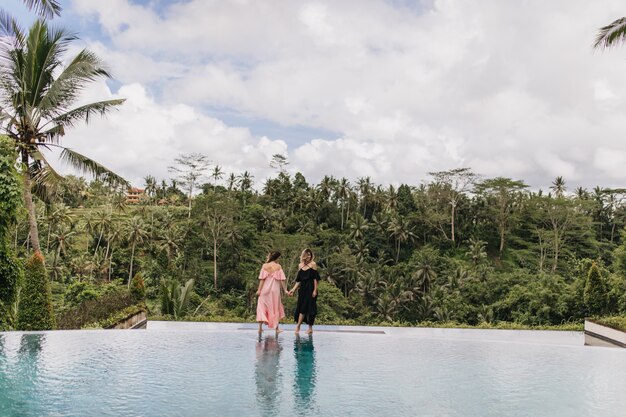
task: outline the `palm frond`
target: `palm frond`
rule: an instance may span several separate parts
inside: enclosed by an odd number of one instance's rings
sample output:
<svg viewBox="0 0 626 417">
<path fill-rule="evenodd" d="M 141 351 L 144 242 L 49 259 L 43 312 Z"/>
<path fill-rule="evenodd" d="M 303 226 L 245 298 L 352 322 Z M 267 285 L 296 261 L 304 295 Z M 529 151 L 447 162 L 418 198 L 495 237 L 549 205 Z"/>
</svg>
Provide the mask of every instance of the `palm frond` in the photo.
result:
<svg viewBox="0 0 626 417">
<path fill-rule="evenodd" d="M 24 41 L 24 32 L 22 28 L 14 18 L 7 12 L 3 10 L 0 10 L 0 37 L 2 44 L 7 42 L 13 46 L 15 41 Z"/>
<path fill-rule="evenodd" d="M 37 151 L 32 155 L 37 163 L 32 166 L 31 174 L 33 181 L 33 193 L 43 201 L 47 203 L 53 201 L 59 190 L 60 185 L 64 178 L 53 168 L 45 157 L 41 152 Z"/>
<path fill-rule="evenodd" d="M 94 176 L 96 178 L 115 185 L 122 185 L 127 186 L 129 183 L 122 177 L 95 161 L 83 155 L 68 148 L 64 148 L 60 155 L 60 159 L 76 170 L 80 173 Z"/>
<path fill-rule="evenodd" d="M 601 28 L 596 37 L 593 47 L 596 48 L 609 48 L 625 42 L 626 40 L 626 16 L 616 20 L 610 24 Z"/>
<path fill-rule="evenodd" d="M 109 72 L 105 69 L 102 61 L 92 52 L 84 49 L 74 57 L 71 61 L 51 84 L 42 99 L 39 108 L 44 115 L 55 109 L 64 108 L 70 103 L 74 101 L 80 92 L 83 86 L 99 77 L 111 78 Z"/>
<path fill-rule="evenodd" d="M 59 0 L 24 0 L 24 3 L 29 9 L 34 11 L 41 16 L 47 18 L 51 19 L 55 17 L 55 16 L 59 16 L 62 9 Z"/>
<path fill-rule="evenodd" d="M 103 116 L 113 108 L 124 103 L 126 99 L 115 99 L 111 100 L 103 101 L 88 104 L 69 111 L 57 116 L 53 120 L 53 122 L 65 126 L 73 126 L 76 121 L 84 120 L 87 124 L 90 118 L 95 114 Z"/>
</svg>

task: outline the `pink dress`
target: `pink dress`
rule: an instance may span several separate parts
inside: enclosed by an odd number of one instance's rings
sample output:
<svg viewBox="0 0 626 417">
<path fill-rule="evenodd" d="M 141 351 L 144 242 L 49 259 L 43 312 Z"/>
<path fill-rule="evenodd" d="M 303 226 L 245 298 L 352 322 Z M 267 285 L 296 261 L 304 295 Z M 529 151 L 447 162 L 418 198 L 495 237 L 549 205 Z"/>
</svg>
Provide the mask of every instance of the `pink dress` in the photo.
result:
<svg viewBox="0 0 626 417">
<path fill-rule="evenodd" d="M 281 300 L 281 285 L 279 281 L 287 279 L 282 269 L 270 273 L 262 268 L 258 278 L 265 280 L 258 299 L 256 321 L 267 323 L 268 327 L 272 329 L 277 327 L 280 319 L 285 317 L 284 309 Z"/>
</svg>

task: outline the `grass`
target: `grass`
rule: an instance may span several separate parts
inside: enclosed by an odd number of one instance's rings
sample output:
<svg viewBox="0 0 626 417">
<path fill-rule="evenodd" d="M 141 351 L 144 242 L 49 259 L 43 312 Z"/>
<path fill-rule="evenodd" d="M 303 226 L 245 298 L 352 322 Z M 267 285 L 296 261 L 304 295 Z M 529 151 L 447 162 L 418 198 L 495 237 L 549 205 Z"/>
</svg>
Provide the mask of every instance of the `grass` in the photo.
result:
<svg viewBox="0 0 626 417">
<path fill-rule="evenodd" d="M 610 316 L 608 317 L 592 318 L 591 321 L 595 322 L 595 323 L 609 327 L 617 330 L 626 332 L 626 316 Z"/>
</svg>

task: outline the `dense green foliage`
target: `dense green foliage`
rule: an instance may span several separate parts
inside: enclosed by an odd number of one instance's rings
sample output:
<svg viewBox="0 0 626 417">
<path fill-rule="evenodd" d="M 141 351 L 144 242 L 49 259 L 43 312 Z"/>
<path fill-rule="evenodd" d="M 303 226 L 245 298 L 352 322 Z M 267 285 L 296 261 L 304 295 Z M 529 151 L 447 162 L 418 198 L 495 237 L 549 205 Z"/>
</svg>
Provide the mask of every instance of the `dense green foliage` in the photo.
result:
<svg viewBox="0 0 626 417">
<path fill-rule="evenodd" d="M 141 304 L 137 304 L 125 308 L 121 310 L 116 312 L 110 316 L 97 322 L 94 322 L 83 326 L 80 328 L 102 328 L 106 329 L 113 328 L 117 325 L 138 314 L 146 311 L 145 305 Z"/>
<path fill-rule="evenodd" d="M 11 143 L 4 137 L 0 135 L 0 329 L 14 327 L 16 318 L 14 313 L 17 288 L 22 272 L 20 263 L 16 257 L 13 248 L 10 244 L 10 236 L 12 228 L 15 224 L 21 202 L 21 187 L 15 167 L 16 155 Z"/>
<path fill-rule="evenodd" d="M 186 313 L 189 305 L 189 301 L 193 290 L 194 280 L 191 279 L 186 282 L 184 286 L 181 286 L 179 282 L 175 280 L 162 280 L 161 285 L 161 310 L 162 314 L 171 315 L 177 318 L 182 318 Z"/>
<path fill-rule="evenodd" d="M 25 278 L 22 287 L 16 326 L 19 330 L 47 330 L 54 329 L 56 326 L 52 302 L 51 290 L 44 263 L 43 257 L 40 252 L 36 252 L 27 262 L 25 266 Z"/>
<path fill-rule="evenodd" d="M 626 216 L 625 191 L 610 189 L 579 190 L 568 195 L 563 178 L 557 179 L 549 193 L 529 191 L 523 182 L 500 178 L 482 180 L 472 175 L 463 189 L 458 189 L 459 180 L 449 177 L 468 175 L 468 169 L 443 173 L 418 186 L 381 187 L 364 177 L 355 184 L 325 176 L 318 185 L 309 184 L 301 174 L 291 176 L 282 171 L 265 183 L 262 192 L 254 191 L 250 174 L 232 175 L 223 183 L 220 174 L 192 199 L 190 212 L 188 198 L 175 181 L 158 183 L 153 177 L 146 177 L 146 193 L 139 204 L 126 204 L 123 191 L 96 180 L 90 183 L 71 176 L 59 187 L 54 204 L 39 207 L 39 220 L 52 278 L 63 287 L 80 280 L 96 286 L 121 278 L 131 290 L 135 283 L 127 281 L 131 270 L 144 281 L 146 302 L 152 315 L 167 314 L 185 319 L 202 318 L 237 320 L 254 320 L 258 270 L 268 251 L 276 248 L 283 253 L 282 263 L 289 280 L 294 280 L 300 250 L 310 246 L 315 253 L 323 280 L 319 296 L 320 322 L 364 324 L 397 323 L 456 323 L 460 325 L 496 326 L 505 321 L 521 326 L 545 326 L 579 322 L 590 313 L 589 302 L 599 309 L 603 293 L 606 314 L 626 313 L 625 244 L 621 233 Z M 595 263 L 605 289 L 586 291 L 591 266 Z M 15 230 L 18 242 L 26 242 L 27 225 L 24 218 Z M 184 284 L 193 279 L 194 284 L 181 300 Z M 289 321 L 293 299 L 284 299 Z M 455 203 L 453 237 L 451 203 Z"/>
<path fill-rule="evenodd" d="M 107 320 L 111 317 L 116 315 L 120 311 L 132 306 L 137 302 L 134 299 L 129 293 L 125 286 L 113 284 L 108 284 L 96 286 L 86 283 L 81 283 L 77 286 L 74 282 L 65 294 L 66 301 L 64 310 L 57 315 L 57 324 L 59 329 L 77 329 Z"/>
<path fill-rule="evenodd" d="M 17 172 L 15 167 L 16 159 L 16 155 L 15 150 L 11 142 L 5 136 L 0 136 L 0 240 L 4 240 L 8 237 L 11 227 L 14 223 L 20 207 L 22 198 L 21 185 L 18 179 Z"/>
<path fill-rule="evenodd" d="M 607 309 L 608 300 L 606 287 L 597 264 L 593 263 L 590 267 L 584 290 L 583 298 L 585 306 L 587 309 L 587 313 L 591 315 L 602 315 Z"/>
<path fill-rule="evenodd" d="M 133 278 L 131 282 L 130 289 L 130 293 L 133 298 L 138 301 L 146 299 L 145 298 L 146 291 L 145 287 L 145 283 L 142 276 L 138 272 Z"/>
</svg>

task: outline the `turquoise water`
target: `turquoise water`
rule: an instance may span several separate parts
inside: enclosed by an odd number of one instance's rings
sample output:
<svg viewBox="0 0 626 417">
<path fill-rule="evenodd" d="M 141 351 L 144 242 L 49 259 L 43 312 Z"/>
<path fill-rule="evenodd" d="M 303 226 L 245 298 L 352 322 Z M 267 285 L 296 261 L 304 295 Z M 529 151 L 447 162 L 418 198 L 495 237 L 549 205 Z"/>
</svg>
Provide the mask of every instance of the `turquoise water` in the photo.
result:
<svg viewBox="0 0 626 417">
<path fill-rule="evenodd" d="M 200 324 L 151 323 L 146 331 L 87 331 L 24 333 L 0 333 L 0 416 L 376 416 L 551 416 L 625 416 L 626 405 L 626 349 L 583 347 L 581 333 L 470 331 L 431 329 L 377 329 L 385 334 L 318 332 L 311 337 L 304 335 L 298 337 L 287 331 L 277 336 L 268 332 L 259 337 L 251 326 Z"/>
</svg>

